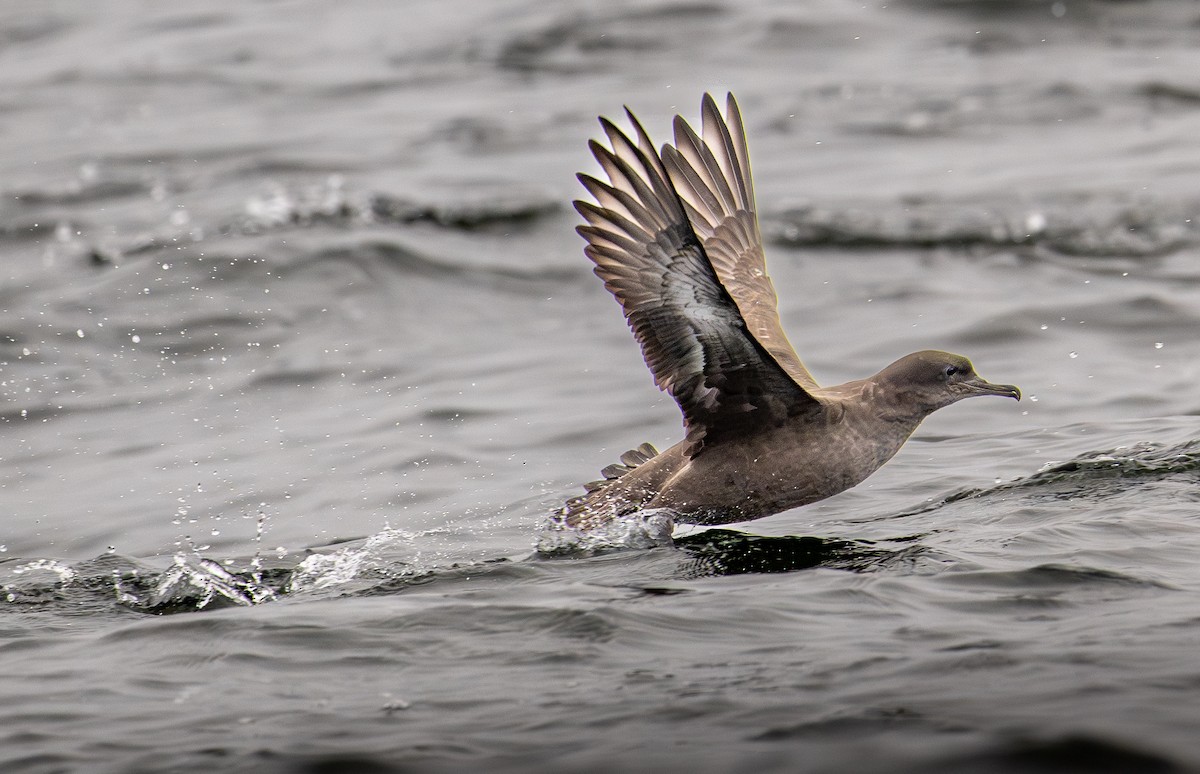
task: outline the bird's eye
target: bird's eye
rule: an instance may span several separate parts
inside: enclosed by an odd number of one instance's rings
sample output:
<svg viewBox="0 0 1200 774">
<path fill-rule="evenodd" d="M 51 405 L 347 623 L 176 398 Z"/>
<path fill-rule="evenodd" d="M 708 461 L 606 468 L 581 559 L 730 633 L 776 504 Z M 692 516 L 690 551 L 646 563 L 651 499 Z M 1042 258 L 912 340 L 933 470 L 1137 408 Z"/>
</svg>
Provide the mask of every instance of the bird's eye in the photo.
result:
<svg viewBox="0 0 1200 774">
<path fill-rule="evenodd" d="M 961 370 L 958 366 L 950 365 L 946 366 L 943 373 L 948 378 L 953 376 Z"/>
</svg>

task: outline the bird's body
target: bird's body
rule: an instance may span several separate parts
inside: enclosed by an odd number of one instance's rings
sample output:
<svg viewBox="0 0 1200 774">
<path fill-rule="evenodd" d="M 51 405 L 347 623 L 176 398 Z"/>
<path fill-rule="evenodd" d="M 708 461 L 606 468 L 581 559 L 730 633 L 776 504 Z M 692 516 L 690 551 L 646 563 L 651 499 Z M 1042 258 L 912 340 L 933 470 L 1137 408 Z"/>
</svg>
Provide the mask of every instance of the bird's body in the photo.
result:
<svg viewBox="0 0 1200 774">
<path fill-rule="evenodd" d="M 579 176 L 598 203 L 575 202 L 588 224 L 579 228 L 598 274 L 619 301 L 658 386 L 673 396 L 684 414 L 685 439 L 660 454 L 645 444 L 605 470 L 605 480 L 588 485 L 589 492 L 568 502 L 562 511 L 568 525 L 586 530 L 637 510 L 665 508 L 680 522 L 719 523 L 754 519 L 821 500 L 858 484 L 892 457 L 930 412 L 968 396 L 990 394 L 1020 398 L 1017 387 L 991 384 L 978 377 L 966 357 L 928 350 L 905 356 L 872 377 L 822 389 L 797 357 L 780 326 L 775 291 L 766 272 L 741 115 L 731 94 L 724 119 L 708 94 L 702 104 L 703 127 L 699 136 L 678 116 L 675 121 L 675 143 L 657 152 L 632 114 L 636 143 L 602 118 L 612 149 L 593 142 L 590 147 L 611 182 Z"/>
</svg>

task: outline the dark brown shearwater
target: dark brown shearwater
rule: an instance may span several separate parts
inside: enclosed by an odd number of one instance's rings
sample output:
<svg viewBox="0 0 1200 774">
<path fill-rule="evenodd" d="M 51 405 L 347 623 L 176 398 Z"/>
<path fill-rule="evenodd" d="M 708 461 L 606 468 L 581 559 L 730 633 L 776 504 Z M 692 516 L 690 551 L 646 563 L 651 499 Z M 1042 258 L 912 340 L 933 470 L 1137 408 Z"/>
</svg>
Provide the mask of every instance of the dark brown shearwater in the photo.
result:
<svg viewBox="0 0 1200 774">
<path fill-rule="evenodd" d="M 578 178 L 598 203 L 575 201 L 576 208 L 589 224 L 578 227 L 597 274 L 620 303 L 656 384 L 674 398 L 683 412 L 685 439 L 661 453 L 645 443 L 602 472 L 606 479 L 587 485 L 588 493 L 568 501 L 561 512 L 568 526 L 587 530 L 638 510 L 666 508 L 678 522 L 713 524 L 759 518 L 826 498 L 860 483 L 894 455 L 929 413 L 971 396 L 996 395 L 1021 399 L 1017 386 L 992 384 L 977 375 L 967 357 L 931 350 L 907 355 L 869 378 L 821 388 L 797 356 L 781 328 L 774 287 L 766 272 L 742 118 L 731 93 L 723 118 L 710 94 L 704 95 L 700 136 L 678 115 L 674 121 L 675 142 L 656 152 L 644 129 L 627 108 L 636 142 L 603 117 L 599 119 L 612 147 L 588 143 L 610 183 L 582 174 Z"/>
</svg>

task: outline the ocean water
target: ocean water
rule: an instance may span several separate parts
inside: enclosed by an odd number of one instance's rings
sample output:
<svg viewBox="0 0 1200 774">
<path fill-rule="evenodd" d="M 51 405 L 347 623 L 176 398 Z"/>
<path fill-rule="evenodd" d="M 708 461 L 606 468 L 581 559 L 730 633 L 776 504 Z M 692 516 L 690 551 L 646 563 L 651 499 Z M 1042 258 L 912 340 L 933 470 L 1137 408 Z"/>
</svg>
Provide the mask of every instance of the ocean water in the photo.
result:
<svg viewBox="0 0 1200 774">
<path fill-rule="evenodd" d="M 919 772 L 1200 772 L 1200 155 L 1200 7 L 1189 0 L 997 0 L 665 2 L 212 2 L 188 5 L 119 1 L 0 6 L 0 664 L 0 770 L 7 772 L 441 772 L 462 771 Z M 746 120 L 770 267 L 791 341 L 823 384 L 862 377 L 916 348 L 963 352 L 986 378 L 1021 385 L 1025 401 L 968 401 L 935 414 L 892 462 L 860 487 L 818 504 L 728 529 L 679 529 L 672 544 L 538 553 L 547 515 L 625 449 L 680 437 L 678 409 L 655 389 L 615 304 L 592 274 L 574 230 L 575 171 L 594 171 L 585 143 L 628 104 L 661 141 L 675 112 L 695 119 L 702 92 L 736 92 Z"/>
</svg>

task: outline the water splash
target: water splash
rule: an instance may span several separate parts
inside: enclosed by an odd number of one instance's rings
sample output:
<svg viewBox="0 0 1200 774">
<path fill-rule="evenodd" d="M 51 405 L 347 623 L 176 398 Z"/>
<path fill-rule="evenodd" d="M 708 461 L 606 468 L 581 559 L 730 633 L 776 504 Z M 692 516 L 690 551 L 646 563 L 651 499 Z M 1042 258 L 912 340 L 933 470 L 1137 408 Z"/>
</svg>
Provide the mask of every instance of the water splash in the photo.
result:
<svg viewBox="0 0 1200 774">
<path fill-rule="evenodd" d="M 414 546 L 418 535 L 401 530 L 389 528 L 367 538 L 361 546 L 349 547 L 327 553 L 315 553 L 307 557 L 293 570 L 286 586 L 286 593 L 290 594 L 339 586 L 365 577 L 389 579 L 412 576 L 419 573 L 420 554 Z"/>
<path fill-rule="evenodd" d="M 555 514 L 543 528 L 536 541 L 536 550 L 539 555 L 547 557 L 590 555 L 606 551 L 625 549 L 640 549 L 671 545 L 676 514 L 668 508 L 657 508 L 639 511 L 619 517 L 591 530 L 582 530 L 567 524 L 562 514 Z"/>
<path fill-rule="evenodd" d="M 119 603 L 134 610 L 158 614 L 171 612 L 194 611 L 227 606 L 251 606 L 274 600 L 277 593 L 253 574 L 244 575 L 228 571 L 217 562 L 196 554 L 176 554 L 170 567 L 153 579 L 153 585 L 146 589 L 124 584 L 121 575 L 114 575 L 114 589 Z"/>
<path fill-rule="evenodd" d="M 125 609 L 154 616 L 235 607 L 250 607 L 274 601 L 286 596 L 335 589 L 340 594 L 370 593 L 382 588 L 391 589 L 443 572 L 455 571 L 479 563 L 457 548 L 458 534 L 442 527 L 413 533 L 391 528 L 352 543 L 310 551 L 300 562 L 288 561 L 286 553 L 272 558 L 265 555 L 260 544 L 267 516 L 260 510 L 258 517 L 258 545 L 252 559 L 215 559 L 204 555 L 205 548 L 186 540 L 187 548 L 174 554 L 166 567 L 112 553 L 72 564 L 53 559 L 13 559 L 0 563 L 0 600 L 27 609 L 31 607 L 77 609 L 81 606 Z M 485 562 L 505 561 L 485 558 Z"/>
<path fill-rule="evenodd" d="M 76 579 L 78 573 L 71 567 L 53 559 L 39 559 L 16 564 L 6 569 L 9 576 L 0 586 L 0 590 L 6 601 L 11 603 L 33 595 L 48 588 L 57 589 L 68 585 Z"/>
</svg>

